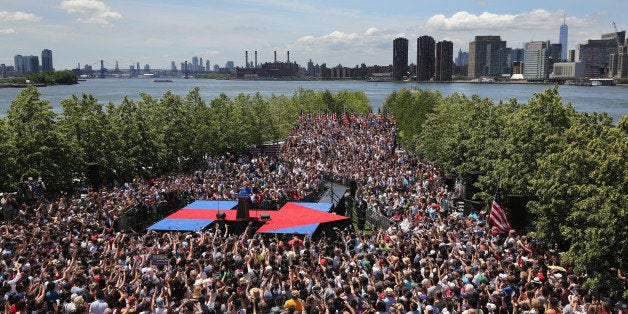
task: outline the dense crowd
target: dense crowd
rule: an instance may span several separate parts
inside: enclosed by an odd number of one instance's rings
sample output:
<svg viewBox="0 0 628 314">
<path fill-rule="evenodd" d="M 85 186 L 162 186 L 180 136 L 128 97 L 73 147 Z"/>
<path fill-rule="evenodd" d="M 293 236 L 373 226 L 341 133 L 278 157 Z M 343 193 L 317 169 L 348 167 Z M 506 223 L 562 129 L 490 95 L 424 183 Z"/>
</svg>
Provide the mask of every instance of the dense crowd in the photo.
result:
<svg viewBox="0 0 628 314">
<path fill-rule="evenodd" d="M 304 117 L 285 142 L 279 158 L 230 155 L 206 159 L 201 170 L 190 174 L 175 174 L 149 180 L 141 180 L 85 193 L 46 195 L 44 183 L 32 179 L 26 182 L 27 196 L 21 202 L 13 195 L 5 194 L 1 200 L 6 220 L 1 224 L 0 304 L 6 313 L 350 313 L 612 313 L 625 312 L 624 304 L 581 288 L 584 276 L 562 264 L 560 252 L 514 231 L 502 235 L 488 224 L 485 215 L 464 216 L 451 201 L 453 192 L 444 188 L 442 171 L 395 148 L 395 125 L 388 117 L 379 115 L 334 117 L 326 116 Z M 240 187 L 251 185 L 254 202 L 298 200 L 311 193 L 322 183 L 324 175 L 358 181 L 357 202 L 388 216 L 393 222 L 390 228 L 364 232 L 347 229 L 313 238 L 299 235 L 260 236 L 248 231 L 236 235 L 225 225 L 198 232 L 119 231 L 117 218 L 131 210 L 161 202 L 172 195 L 194 199 L 234 199 Z"/>
</svg>

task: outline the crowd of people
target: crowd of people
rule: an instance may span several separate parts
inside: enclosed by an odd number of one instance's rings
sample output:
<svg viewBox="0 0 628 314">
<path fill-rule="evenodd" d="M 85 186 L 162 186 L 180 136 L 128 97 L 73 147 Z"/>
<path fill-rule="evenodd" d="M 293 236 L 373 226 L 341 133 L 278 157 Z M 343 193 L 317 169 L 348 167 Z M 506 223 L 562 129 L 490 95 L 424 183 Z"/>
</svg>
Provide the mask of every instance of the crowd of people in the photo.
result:
<svg viewBox="0 0 628 314">
<path fill-rule="evenodd" d="M 561 254 L 554 249 L 513 231 L 503 235 L 489 225 L 484 214 L 464 216 L 451 201 L 454 192 L 444 188 L 442 172 L 435 166 L 408 155 L 395 146 L 395 122 L 383 115 L 333 117 L 329 115 L 303 116 L 284 144 L 279 157 L 231 155 L 207 158 L 199 171 L 131 182 L 84 193 L 49 195 L 42 181 L 31 185 L 28 199 L 5 193 L 1 201 L 5 216 L 0 228 L 0 271 L 1 307 L 7 313 L 430 313 L 624 313 L 625 304 L 582 288 L 583 276 L 561 262 Z M 393 222 L 389 229 L 340 230 L 314 238 L 307 235 L 259 235 L 249 230 L 237 235 L 224 224 L 197 232 L 167 232 L 120 230 L 116 220 L 126 212 L 164 201 L 168 197 L 195 199 L 234 199 L 240 187 L 247 185 L 253 187 L 252 199 L 258 206 L 267 201 L 299 200 L 317 190 L 326 177 L 357 181 L 356 204 L 363 204 L 390 218 Z"/>
</svg>

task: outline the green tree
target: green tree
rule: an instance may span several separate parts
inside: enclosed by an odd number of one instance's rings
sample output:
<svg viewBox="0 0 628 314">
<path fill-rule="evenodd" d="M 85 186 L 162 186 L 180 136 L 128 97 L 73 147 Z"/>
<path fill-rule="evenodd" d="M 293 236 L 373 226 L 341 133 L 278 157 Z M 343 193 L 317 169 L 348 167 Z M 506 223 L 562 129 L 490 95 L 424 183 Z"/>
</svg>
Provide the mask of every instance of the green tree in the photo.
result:
<svg viewBox="0 0 628 314">
<path fill-rule="evenodd" d="M 626 257 L 628 253 L 628 170 L 626 163 L 628 156 L 628 140 L 625 133 L 620 129 L 611 125 L 611 118 L 604 114 L 593 114 L 581 113 L 572 119 L 573 123 L 558 140 L 560 149 L 543 154 L 537 161 L 539 168 L 531 182 L 536 198 L 529 206 L 532 212 L 537 215 L 537 228 L 539 236 L 550 241 L 564 241 L 568 250 L 564 258 L 573 263 L 579 271 L 587 273 L 586 287 L 619 296 L 623 292 L 622 283 L 618 276 L 618 270 L 626 270 Z"/>
<path fill-rule="evenodd" d="M 534 95 L 526 105 L 522 105 L 506 118 L 502 127 L 503 138 L 500 149 L 500 154 L 493 170 L 487 173 L 489 177 L 499 179 L 504 191 L 525 195 L 533 195 L 530 183 L 535 176 L 538 167 L 537 161 L 540 156 L 547 153 L 559 151 L 558 140 L 566 129 L 570 127 L 571 119 L 576 114 L 571 104 L 564 104 L 558 92 L 558 86 Z"/>
<path fill-rule="evenodd" d="M 17 190 L 18 187 L 16 183 L 19 179 L 20 174 L 16 172 L 17 168 L 18 158 L 15 140 L 16 138 L 8 124 L 7 118 L 2 118 L 0 121 L 0 190 L 5 192 Z"/>
<path fill-rule="evenodd" d="M 404 147 L 411 151 L 416 152 L 416 142 L 414 139 L 415 136 L 421 133 L 424 122 L 428 114 L 432 112 L 435 106 L 443 101 L 441 94 L 437 91 L 413 90 L 403 89 L 393 92 L 385 101 L 382 108 L 384 112 L 389 113 L 395 118 L 399 138 Z"/>
<path fill-rule="evenodd" d="M 188 93 L 184 99 L 184 106 L 186 114 L 186 121 L 183 121 L 186 125 L 185 131 L 190 139 L 189 146 L 186 150 L 187 154 L 182 154 L 187 156 L 187 160 L 184 164 L 185 167 L 190 167 L 196 164 L 210 151 L 215 139 L 210 137 L 210 126 L 211 114 L 210 109 L 200 95 L 200 89 L 197 87 Z"/>
<path fill-rule="evenodd" d="M 72 160 L 71 156 L 73 152 L 70 145 L 63 137 L 56 123 L 56 114 L 47 100 L 40 100 L 40 94 L 36 87 L 27 87 L 21 91 L 13 101 L 7 112 L 8 125 L 14 138 L 17 155 L 16 176 L 23 180 L 27 177 L 41 177 L 53 188 L 63 188 L 71 185 L 73 174 L 69 171 Z"/>
<path fill-rule="evenodd" d="M 114 173 L 111 171 L 116 163 L 115 159 L 117 155 L 114 152 L 119 143 L 118 138 L 112 131 L 109 118 L 104 110 L 103 105 L 99 103 L 92 95 L 87 94 L 83 94 L 80 98 L 75 95 L 61 102 L 63 110 L 58 123 L 62 132 L 71 145 L 73 153 L 72 159 L 73 173 L 83 173 L 86 163 L 94 162 L 98 164 L 101 172 L 101 176 L 106 179 L 114 179 Z"/>
</svg>

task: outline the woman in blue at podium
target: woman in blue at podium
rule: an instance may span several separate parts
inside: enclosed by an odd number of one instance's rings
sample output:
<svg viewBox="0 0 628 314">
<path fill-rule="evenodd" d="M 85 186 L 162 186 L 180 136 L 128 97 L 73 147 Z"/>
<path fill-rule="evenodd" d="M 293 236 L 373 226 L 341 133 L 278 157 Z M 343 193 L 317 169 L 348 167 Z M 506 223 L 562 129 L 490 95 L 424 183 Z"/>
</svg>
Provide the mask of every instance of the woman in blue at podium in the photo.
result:
<svg viewBox="0 0 628 314">
<path fill-rule="evenodd" d="M 241 189 L 240 190 L 239 194 L 249 195 L 252 194 L 252 190 L 250 186 L 249 187 L 249 183 L 245 181 L 243 184 Z"/>
</svg>

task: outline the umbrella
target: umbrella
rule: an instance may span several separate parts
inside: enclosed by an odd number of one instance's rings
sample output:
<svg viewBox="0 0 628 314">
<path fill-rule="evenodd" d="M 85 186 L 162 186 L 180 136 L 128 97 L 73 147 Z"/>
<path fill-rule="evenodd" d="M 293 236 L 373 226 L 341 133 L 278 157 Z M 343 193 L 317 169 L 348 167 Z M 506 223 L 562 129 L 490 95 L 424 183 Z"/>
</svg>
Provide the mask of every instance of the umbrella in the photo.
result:
<svg viewBox="0 0 628 314">
<path fill-rule="evenodd" d="M 566 272 L 566 269 L 563 267 L 556 265 L 552 265 L 547 267 L 550 269 L 555 270 L 562 272 Z"/>
</svg>

